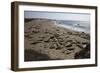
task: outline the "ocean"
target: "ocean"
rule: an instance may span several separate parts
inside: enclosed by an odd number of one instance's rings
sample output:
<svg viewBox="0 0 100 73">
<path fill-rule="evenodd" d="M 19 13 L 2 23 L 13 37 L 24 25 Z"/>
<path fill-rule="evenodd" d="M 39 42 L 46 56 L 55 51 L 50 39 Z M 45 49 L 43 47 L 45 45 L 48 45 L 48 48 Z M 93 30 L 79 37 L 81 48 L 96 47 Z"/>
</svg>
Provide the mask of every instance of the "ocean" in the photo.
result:
<svg viewBox="0 0 100 73">
<path fill-rule="evenodd" d="M 65 20 L 56 20 L 57 27 L 58 26 L 59 26 L 70 29 L 81 32 L 90 33 L 90 22 L 86 21 L 79 21 Z"/>
</svg>

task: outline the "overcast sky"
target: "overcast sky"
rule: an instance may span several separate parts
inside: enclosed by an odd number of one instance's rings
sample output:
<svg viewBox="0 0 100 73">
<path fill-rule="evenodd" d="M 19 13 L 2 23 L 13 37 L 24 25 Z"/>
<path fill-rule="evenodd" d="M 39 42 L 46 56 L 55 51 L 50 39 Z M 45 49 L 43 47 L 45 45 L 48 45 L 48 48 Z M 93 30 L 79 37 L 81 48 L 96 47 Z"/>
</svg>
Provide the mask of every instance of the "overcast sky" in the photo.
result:
<svg viewBox="0 0 100 73">
<path fill-rule="evenodd" d="M 24 17 L 27 18 L 45 18 L 50 19 L 63 20 L 69 20 L 82 21 L 90 21 L 90 14 L 86 13 L 69 13 L 65 12 L 67 13 L 62 12 L 64 13 L 58 12 L 44 12 L 40 11 L 42 12 L 36 11 L 24 11 Z"/>
</svg>

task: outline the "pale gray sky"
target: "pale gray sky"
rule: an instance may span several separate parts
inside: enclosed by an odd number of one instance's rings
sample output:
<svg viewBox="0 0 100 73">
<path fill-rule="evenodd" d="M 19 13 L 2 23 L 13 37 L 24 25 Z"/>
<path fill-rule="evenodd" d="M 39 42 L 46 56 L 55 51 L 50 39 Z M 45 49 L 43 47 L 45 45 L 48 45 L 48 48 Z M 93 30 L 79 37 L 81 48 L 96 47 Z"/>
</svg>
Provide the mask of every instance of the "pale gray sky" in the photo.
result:
<svg viewBox="0 0 100 73">
<path fill-rule="evenodd" d="M 50 19 L 63 20 L 69 20 L 82 21 L 90 21 L 90 14 L 88 13 L 74 13 L 60 12 L 49 12 L 35 11 L 24 11 L 24 17 L 27 18 L 43 18 L 47 19 L 45 18 Z"/>
</svg>

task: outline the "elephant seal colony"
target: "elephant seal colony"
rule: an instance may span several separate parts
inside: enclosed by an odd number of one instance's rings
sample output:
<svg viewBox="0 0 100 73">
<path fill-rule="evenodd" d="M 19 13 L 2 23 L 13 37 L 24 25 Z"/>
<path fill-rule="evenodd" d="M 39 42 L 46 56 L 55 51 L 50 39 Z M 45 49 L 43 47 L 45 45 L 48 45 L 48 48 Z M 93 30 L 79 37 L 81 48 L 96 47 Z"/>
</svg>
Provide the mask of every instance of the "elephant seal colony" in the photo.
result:
<svg viewBox="0 0 100 73">
<path fill-rule="evenodd" d="M 90 35 L 86 33 L 82 32 L 75 31 L 70 29 L 67 29 L 56 25 L 55 26 L 56 22 L 55 20 L 45 19 L 25 19 L 24 30 L 24 50 L 25 48 L 24 53 L 24 61 L 37 61 L 54 60 L 59 60 L 76 59 L 83 59 L 90 58 Z"/>
</svg>

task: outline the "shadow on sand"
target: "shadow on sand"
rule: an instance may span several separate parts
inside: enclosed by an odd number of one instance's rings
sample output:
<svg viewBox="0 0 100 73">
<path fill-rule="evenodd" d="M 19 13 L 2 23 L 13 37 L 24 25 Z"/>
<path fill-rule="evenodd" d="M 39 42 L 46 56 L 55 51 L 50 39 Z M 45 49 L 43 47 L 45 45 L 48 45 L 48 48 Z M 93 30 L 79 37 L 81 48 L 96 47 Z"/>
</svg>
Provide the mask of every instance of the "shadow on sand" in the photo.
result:
<svg viewBox="0 0 100 73">
<path fill-rule="evenodd" d="M 24 57 L 24 61 L 43 61 L 47 60 L 45 61 L 50 60 L 61 60 L 59 59 L 52 59 L 48 56 L 45 54 L 40 53 L 31 49 L 27 49 L 26 51 L 25 49 Z"/>
</svg>

